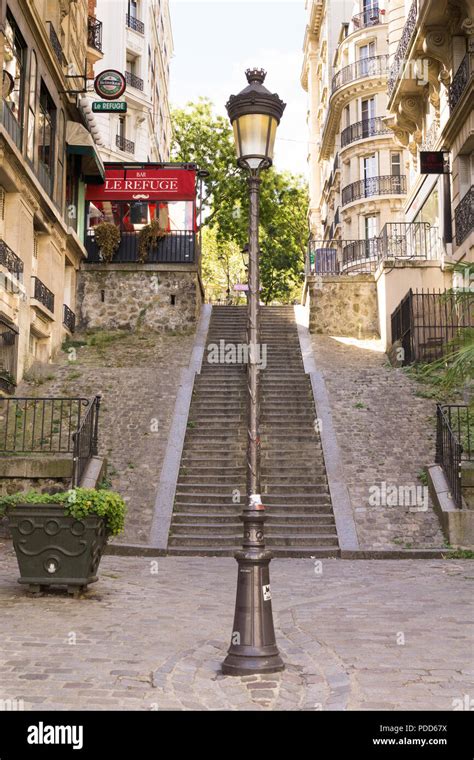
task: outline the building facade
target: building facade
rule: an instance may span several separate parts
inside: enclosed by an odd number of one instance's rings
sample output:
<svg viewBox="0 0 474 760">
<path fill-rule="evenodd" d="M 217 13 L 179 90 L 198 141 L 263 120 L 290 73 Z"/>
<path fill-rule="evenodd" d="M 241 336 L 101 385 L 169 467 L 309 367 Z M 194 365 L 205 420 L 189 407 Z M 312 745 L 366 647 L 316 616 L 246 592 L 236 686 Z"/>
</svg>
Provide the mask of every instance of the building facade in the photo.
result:
<svg viewBox="0 0 474 760">
<path fill-rule="evenodd" d="M 168 161 L 170 153 L 171 127 L 169 100 L 169 74 L 170 60 L 173 53 L 173 42 L 168 0 L 117 0 L 113 3 L 108 0 L 97 0 L 97 14 L 104 24 L 103 43 L 104 58 L 95 67 L 95 74 L 104 69 L 115 69 L 125 74 L 127 86 L 123 99 L 127 104 L 127 114 L 95 114 L 100 131 L 101 155 L 106 162 L 132 161 L 157 163 Z M 100 100 L 93 94 L 88 100 Z"/>
<path fill-rule="evenodd" d="M 34 361 L 48 362 L 74 328 L 76 280 L 80 263 L 86 254 L 84 243 L 85 186 L 89 182 L 103 182 L 104 170 L 91 130 L 91 121 L 80 105 L 80 94 L 85 88 L 86 71 L 101 55 L 97 36 L 100 29 L 91 0 L 80 0 L 76 2 L 44 0 L 0 0 L 0 58 L 3 76 L 0 129 L 0 386 L 11 391 Z"/>
<path fill-rule="evenodd" d="M 386 350 L 391 346 L 391 316 L 410 289 L 444 289 L 453 285 L 453 264 L 462 260 L 473 261 L 473 96 L 472 15 L 468 11 L 469 0 L 435 2 L 431 0 L 362 0 L 354 5 L 322 0 L 307 1 L 308 23 L 305 36 L 302 85 L 309 93 L 310 240 L 307 267 L 309 292 L 322 303 L 321 293 L 314 292 L 314 277 L 333 277 L 333 292 L 360 314 L 358 298 L 347 297 L 350 287 L 366 292 L 371 308 L 365 324 L 374 325 L 372 304 L 377 303 L 378 332 Z M 449 154 L 450 174 L 420 174 L 420 152 L 443 150 Z M 361 325 L 361 321 L 347 319 L 346 323 Z"/>
</svg>

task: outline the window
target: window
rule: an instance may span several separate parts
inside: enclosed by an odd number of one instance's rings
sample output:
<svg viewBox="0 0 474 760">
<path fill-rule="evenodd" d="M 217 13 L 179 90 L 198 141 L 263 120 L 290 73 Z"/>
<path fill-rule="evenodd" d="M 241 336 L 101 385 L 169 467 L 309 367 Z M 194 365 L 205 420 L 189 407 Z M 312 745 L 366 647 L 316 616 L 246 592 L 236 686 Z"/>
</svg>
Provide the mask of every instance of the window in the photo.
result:
<svg viewBox="0 0 474 760">
<path fill-rule="evenodd" d="M 401 176 L 401 152 L 391 152 L 391 174 L 395 176 Z"/>
<path fill-rule="evenodd" d="M 22 122 L 22 117 L 24 89 L 24 72 L 26 49 L 26 45 L 13 18 L 8 11 L 5 27 L 4 70 L 11 86 L 10 92 L 5 96 L 5 101 L 10 111 L 15 117 L 20 125 Z"/>
<path fill-rule="evenodd" d="M 350 126 L 350 107 L 348 104 L 344 109 L 344 125 L 346 128 Z"/>
<path fill-rule="evenodd" d="M 28 102 L 28 123 L 27 146 L 27 158 L 33 163 L 34 161 L 36 116 L 36 100 L 37 78 L 37 60 L 35 51 L 31 51 Z"/>
<path fill-rule="evenodd" d="M 112 222 L 121 229 L 123 233 L 137 233 L 152 220 L 159 219 L 161 228 L 165 231 L 194 231 L 194 203 L 190 201 L 150 201 L 146 202 L 138 201 L 120 202 L 97 201 L 89 203 L 88 216 L 88 229 L 90 230 L 102 221 Z"/>
<path fill-rule="evenodd" d="M 39 110 L 38 115 L 39 126 L 38 131 L 38 156 L 40 164 L 52 177 L 54 173 L 54 146 L 56 123 L 56 109 L 52 100 L 43 82 L 42 81 L 41 85 Z"/>
<path fill-rule="evenodd" d="M 366 137 L 371 136 L 374 132 L 375 104 L 375 98 L 374 97 L 367 99 L 363 99 L 361 102 L 362 130 L 362 137 Z"/>
<path fill-rule="evenodd" d="M 369 240 L 377 236 L 377 216 L 366 216 L 364 220 L 365 232 L 365 240 Z"/>
<path fill-rule="evenodd" d="M 129 0 L 128 5 L 128 14 L 131 18 L 138 19 L 138 1 L 136 0 Z"/>
<path fill-rule="evenodd" d="M 119 116 L 118 133 L 119 136 L 122 141 L 126 138 L 126 117 L 124 116 Z"/>
<path fill-rule="evenodd" d="M 81 160 L 79 156 L 72 154 L 68 154 L 66 161 L 66 197 L 65 201 L 66 207 L 68 225 L 77 231 L 78 217 L 78 190 L 79 184 L 78 179 L 80 175 L 81 167 Z"/>
<path fill-rule="evenodd" d="M 359 76 L 368 76 L 372 73 L 374 73 L 374 69 L 373 64 L 375 63 L 371 60 L 376 54 L 376 49 L 375 42 L 369 42 L 371 43 L 359 47 Z"/>
<path fill-rule="evenodd" d="M 58 133 L 58 147 L 57 174 L 56 199 L 61 212 L 63 209 L 63 205 L 62 201 L 63 197 L 64 163 L 65 143 L 65 118 L 64 113 L 61 109 L 59 116 Z"/>
</svg>

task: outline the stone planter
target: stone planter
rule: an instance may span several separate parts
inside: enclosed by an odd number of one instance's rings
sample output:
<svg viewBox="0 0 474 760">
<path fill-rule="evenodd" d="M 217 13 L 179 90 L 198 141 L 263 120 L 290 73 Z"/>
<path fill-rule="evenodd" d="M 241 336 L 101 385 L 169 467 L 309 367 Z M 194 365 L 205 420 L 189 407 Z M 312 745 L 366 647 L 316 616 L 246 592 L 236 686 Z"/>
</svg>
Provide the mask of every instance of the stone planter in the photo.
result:
<svg viewBox="0 0 474 760">
<path fill-rule="evenodd" d="M 54 586 L 66 586 L 69 593 L 77 594 L 86 589 L 89 584 L 98 581 L 97 572 L 101 557 L 108 537 L 104 521 L 101 517 L 93 515 L 80 520 L 65 515 L 63 504 L 21 504 L 8 509 L 7 516 L 20 571 L 19 583 L 28 585 L 31 592 L 38 593 L 45 587 Z"/>
<path fill-rule="evenodd" d="M 0 391 L 2 391 L 8 395 L 14 395 L 14 394 L 16 390 L 16 385 L 7 379 L 3 377 L 0 377 Z"/>
</svg>

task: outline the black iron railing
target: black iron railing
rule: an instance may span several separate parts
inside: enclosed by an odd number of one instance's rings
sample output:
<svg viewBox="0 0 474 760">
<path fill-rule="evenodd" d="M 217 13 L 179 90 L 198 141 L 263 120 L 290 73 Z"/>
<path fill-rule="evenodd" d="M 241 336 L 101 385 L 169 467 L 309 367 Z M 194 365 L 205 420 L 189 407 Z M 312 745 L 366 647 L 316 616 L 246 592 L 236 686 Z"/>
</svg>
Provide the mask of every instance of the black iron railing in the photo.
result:
<svg viewBox="0 0 474 760">
<path fill-rule="evenodd" d="M 396 83 L 401 74 L 401 70 L 406 60 L 406 55 L 409 48 L 417 26 L 418 8 L 418 0 L 414 0 L 408 13 L 407 19 L 395 54 L 394 59 L 389 71 L 387 85 L 389 97 L 391 96 L 395 88 Z"/>
<path fill-rule="evenodd" d="M 191 231 L 169 231 L 164 238 L 159 239 L 149 252 L 147 259 L 147 263 L 168 263 L 193 264 L 197 259 L 197 243 L 196 234 Z M 140 260 L 138 254 L 139 238 L 137 232 L 122 232 L 119 246 L 113 258 L 113 263 L 136 263 Z M 92 229 L 87 233 L 85 244 L 88 255 L 86 263 L 99 263 L 103 260 Z"/>
<path fill-rule="evenodd" d="M 351 31 L 354 31 L 384 23 L 384 16 L 376 4 L 373 7 L 367 8 L 361 13 L 357 14 L 352 17 L 352 27 Z"/>
<path fill-rule="evenodd" d="M 78 427 L 77 431 L 73 433 L 73 472 L 72 483 L 73 487 L 80 484 L 87 465 L 92 458 L 98 454 L 98 433 L 99 415 L 101 396 L 96 396 L 94 400 L 90 402 L 86 411 Z"/>
<path fill-rule="evenodd" d="M 52 22 L 48 22 L 49 24 L 49 34 L 50 42 L 56 57 L 61 67 L 65 63 L 65 58 L 61 44 L 58 36 Z"/>
<path fill-rule="evenodd" d="M 90 403 L 88 399 L 82 398 L 49 398 L 14 397 L 10 398 L 0 398 L 0 451 L 7 454 L 22 453 L 73 453 L 73 433 L 78 430 L 84 414 Z"/>
<path fill-rule="evenodd" d="M 361 58 L 357 61 L 344 67 L 333 76 L 331 92 L 333 93 L 341 87 L 354 81 L 365 77 L 374 76 L 383 76 L 387 74 L 388 62 L 388 55 Z"/>
<path fill-rule="evenodd" d="M 464 57 L 454 76 L 451 84 L 449 88 L 449 102 L 451 112 L 455 108 L 467 87 L 472 70 L 471 69 L 471 58 L 472 54 L 468 52 Z"/>
<path fill-rule="evenodd" d="M 391 131 L 386 125 L 381 117 L 375 117 L 369 119 L 363 120 L 347 127 L 341 133 L 341 148 L 353 142 L 375 136 L 391 133 Z"/>
<path fill-rule="evenodd" d="M 376 238 L 350 241 L 343 241 L 342 252 L 342 273 L 355 273 L 359 274 L 366 273 L 371 273 L 376 270 L 378 263 L 378 250 Z"/>
<path fill-rule="evenodd" d="M 22 142 L 22 136 L 23 130 L 17 118 L 13 113 L 7 101 L 3 98 L 2 109 L 2 121 L 4 126 L 17 147 L 21 150 Z"/>
<path fill-rule="evenodd" d="M 63 306 L 63 324 L 72 334 L 75 331 L 76 317 L 75 313 L 65 304 Z"/>
<path fill-rule="evenodd" d="M 34 287 L 33 292 L 33 297 L 49 310 L 49 311 L 54 313 L 54 294 L 38 277 L 34 276 L 32 278 Z"/>
<path fill-rule="evenodd" d="M 133 30 L 142 34 L 144 34 L 145 28 L 144 23 L 140 20 L 131 15 L 126 14 L 126 25 Z"/>
<path fill-rule="evenodd" d="M 102 53 L 102 22 L 92 16 L 88 16 L 88 46 Z"/>
<path fill-rule="evenodd" d="M 143 92 L 144 87 L 144 83 L 143 79 L 142 79 L 131 72 L 125 70 L 125 77 L 127 84 Z"/>
<path fill-rule="evenodd" d="M 474 228 L 474 185 L 473 185 L 459 203 L 455 210 L 456 243 L 458 246 L 462 244 Z"/>
<path fill-rule="evenodd" d="M 474 328 L 474 293 L 460 299 L 457 294 L 449 291 L 444 292 L 416 291 L 410 290 L 391 315 L 392 343 L 400 342 L 404 350 L 401 364 L 406 365 L 416 362 L 428 363 L 440 359 L 455 350 L 463 342 L 463 331 Z"/>
<path fill-rule="evenodd" d="M 474 420 L 471 421 L 469 407 L 462 405 L 443 405 L 437 404 L 437 413 L 436 463 L 442 466 L 451 489 L 453 500 L 458 508 L 462 508 L 462 461 L 474 461 L 474 437 L 473 426 Z"/>
<path fill-rule="evenodd" d="M 121 150 L 128 153 L 134 154 L 135 150 L 135 143 L 131 141 L 120 135 L 116 135 L 116 146 Z"/>
<path fill-rule="evenodd" d="M 395 222 L 386 224 L 378 237 L 378 254 L 380 259 L 404 259 L 409 260 L 413 259 L 434 260 L 440 258 L 440 241 L 438 228 L 432 226 L 428 223 L 414 223 Z"/>
<path fill-rule="evenodd" d="M 21 280 L 23 274 L 24 268 L 23 262 L 11 249 L 4 241 L 0 239 L 0 265 L 4 266 L 10 274 L 12 274 L 17 280 Z"/>
<path fill-rule="evenodd" d="M 406 194 L 406 179 L 405 175 L 386 175 L 384 176 L 377 176 L 364 179 L 355 182 L 343 188 L 341 196 L 342 205 L 346 205 L 357 200 L 373 196 L 392 194 Z"/>
</svg>

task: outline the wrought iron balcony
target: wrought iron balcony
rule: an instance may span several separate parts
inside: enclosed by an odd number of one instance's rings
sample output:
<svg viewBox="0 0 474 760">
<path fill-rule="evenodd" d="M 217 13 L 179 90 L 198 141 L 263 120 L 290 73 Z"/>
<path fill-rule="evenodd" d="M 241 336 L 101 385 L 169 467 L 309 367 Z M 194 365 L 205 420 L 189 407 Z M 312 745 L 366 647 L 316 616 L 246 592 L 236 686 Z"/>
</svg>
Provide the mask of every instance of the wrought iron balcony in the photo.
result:
<svg viewBox="0 0 474 760">
<path fill-rule="evenodd" d="M 58 36 L 52 22 L 48 22 L 49 24 L 49 32 L 50 42 L 56 57 L 60 66 L 63 66 L 65 63 L 65 58 L 61 44 Z"/>
<path fill-rule="evenodd" d="M 455 210 L 456 243 L 459 247 L 464 241 L 474 229 L 474 184 L 468 191 L 457 206 Z"/>
<path fill-rule="evenodd" d="M 63 321 L 63 325 L 73 334 L 75 330 L 76 317 L 75 313 L 66 305 L 64 303 Z"/>
<path fill-rule="evenodd" d="M 148 254 L 147 263 L 168 263 L 193 264 L 199 260 L 199 251 L 196 232 L 174 230 L 169 232 L 162 238 L 157 240 Z M 139 260 L 139 236 L 137 232 L 121 231 L 121 237 L 119 246 L 113 257 L 113 263 L 130 263 L 137 264 Z M 93 228 L 86 233 L 85 245 L 88 255 L 85 265 L 103 263 L 103 258 L 95 237 Z"/>
<path fill-rule="evenodd" d="M 135 143 L 131 141 L 120 135 L 116 135 L 116 146 L 121 150 L 128 153 L 134 154 L 135 150 Z"/>
<path fill-rule="evenodd" d="M 102 22 L 92 16 L 88 16 L 88 46 L 102 53 Z"/>
<path fill-rule="evenodd" d="M 408 13 L 407 19 L 396 51 L 394 59 L 389 71 L 387 87 L 389 96 L 390 97 L 394 91 L 396 82 L 399 78 L 404 61 L 417 25 L 418 11 L 418 0 L 414 0 Z"/>
<path fill-rule="evenodd" d="M 3 98 L 2 111 L 2 121 L 4 126 L 18 148 L 21 150 L 22 136 L 23 131 L 21 126 L 11 109 L 7 101 Z"/>
<path fill-rule="evenodd" d="M 385 18 L 383 14 L 377 6 L 372 6 L 374 7 L 367 8 L 361 13 L 357 14 L 352 17 L 350 31 L 353 32 L 365 28 L 385 23 Z"/>
<path fill-rule="evenodd" d="M 11 249 L 4 241 L 0 239 L 0 265 L 6 268 L 8 272 L 14 276 L 17 280 L 21 279 L 24 270 L 24 266 L 23 262 Z"/>
<path fill-rule="evenodd" d="M 54 294 L 38 277 L 34 276 L 32 277 L 34 285 L 33 297 L 38 301 L 51 312 L 55 313 L 54 312 Z"/>
<path fill-rule="evenodd" d="M 452 112 L 457 105 L 463 94 L 466 91 L 469 80 L 474 71 L 474 67 L 472 63 L 474 60 L 474 55 L 468 52 L 463 59 L 454 76 L 451 84 L 449 88 L 449 99 L 450 109 Z"/>
<path fill-rule="evenodd" d="M 438 228 L 427 223 L 419 222 L 406 223 L 402 222 L 393 222 L 385 225 L 377 239 L 378 243 L 378 254 L 380 259 L 433 260 L 439 259 L 441 254 L 439 232 Z"/>
<path fill-rule="evenodd" d="M 344 67 L 335 74 L 332 79 L 332 85 L 331 92 L 333 93 L 341 87 L 354 81 L 367 77 L 378 77 L 387 75 L 388 67 L 388 55 L 382 55 L 365 58 L 362 58 L 355 62 Z"/>
<path fill-rule="evenodd" d="M 143 92 L 144 86 L 144 80 L 129 71 L 125 71 L 125 77 L 127 84 Z"/>
<path fill-rule="evenodd" d="M 406 179 L 405 175 L 386 175 L 372 177 L 360 180 L 349 185 L 343 188 L 341 198 L 343 206 L 357 200 L 369 197 L 381 195 L 406 194 Z"/>
<path fill-rule="evenodd" d="M 126 14 L 126 25 L 131 29 L 141 34 L 144 34 L 145 28 L 144 23 L 138 19 L 133 16 Z"/>
<path fill-rule="evenodd" d="M 353 142 L 379 135 L 388 134 L 392 132 L 386 125 L 381 117 L 375 117 L 369 119 L 363 120 L 349 126 L 341 132 L 341 148 Z"/>
</svg>

